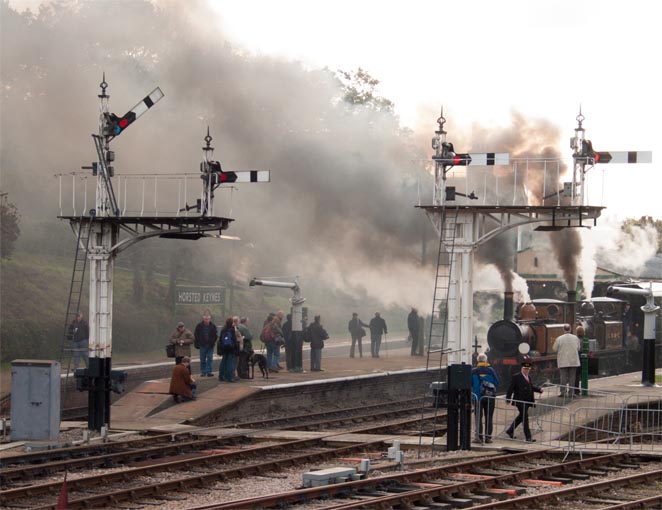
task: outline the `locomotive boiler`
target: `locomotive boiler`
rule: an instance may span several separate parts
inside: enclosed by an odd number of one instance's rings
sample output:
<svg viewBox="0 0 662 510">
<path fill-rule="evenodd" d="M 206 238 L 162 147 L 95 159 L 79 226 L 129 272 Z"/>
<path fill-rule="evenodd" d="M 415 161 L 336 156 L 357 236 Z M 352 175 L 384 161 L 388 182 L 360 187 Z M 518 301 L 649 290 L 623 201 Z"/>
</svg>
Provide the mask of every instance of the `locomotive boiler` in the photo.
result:
<svg viewBox="0 0 662 510">
<path fill-rule="evenodd" d="M 608 297 L 595 298 L 591 301 L 576 302 L 576 292 L 568 292 L 568 301 L 549 299 L 537 299 L 520 306 L 515 314 L 513 308 L 513 293 L 507 291 L 504 296 L 504 318 L 492 324 L 487 333 L 487 339 L 489 347 L 488 356 L 491 364 L 501 375 L 502 383 L 507 384 L 513 372 L 518 371 L 522 357 L 527 354 L 532 360 L 539 377 L 552 381 L 557 380 L 556 355 L 553 349 L 555 340 L 564 333 L 564 324 L 571 324 L 574 332 L 578 325 L 583 326 L 589 341 L 589 374 L 594 375 L 618 373 L 636 369 L 637 357 L 632 356 L 625 344 L 626 332 L 623 323 L 623 317 L 625 301 Z"/>
</svg>

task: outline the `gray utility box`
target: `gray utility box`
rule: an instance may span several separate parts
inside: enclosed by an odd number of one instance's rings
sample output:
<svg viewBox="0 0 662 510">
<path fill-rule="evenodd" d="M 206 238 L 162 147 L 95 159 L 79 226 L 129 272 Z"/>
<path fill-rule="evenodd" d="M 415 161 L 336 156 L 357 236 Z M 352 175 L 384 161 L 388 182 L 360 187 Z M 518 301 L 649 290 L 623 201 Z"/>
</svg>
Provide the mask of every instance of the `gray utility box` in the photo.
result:
<svg viewBox="0 0 662 510">
<path fill-rule="evenodd" d="M 60 363 L 56 361 L 23 359 L 12 361 L 11 412 L 11 441 L 22 440 L 53 440 L 58 438 L 60 426 Z"/>
<path fill-rule="evenodd" d="M 308 472 L 303 474 L 303 487 L 307 488 L 314 487 L 318 487 L 332 484 L 345 482 L 351 480 L 359 480 L 361 477 L 357 475 L 356 469 L 350 468 L 334 467 L 336 468 L 330 468 Z"/>
</svg>

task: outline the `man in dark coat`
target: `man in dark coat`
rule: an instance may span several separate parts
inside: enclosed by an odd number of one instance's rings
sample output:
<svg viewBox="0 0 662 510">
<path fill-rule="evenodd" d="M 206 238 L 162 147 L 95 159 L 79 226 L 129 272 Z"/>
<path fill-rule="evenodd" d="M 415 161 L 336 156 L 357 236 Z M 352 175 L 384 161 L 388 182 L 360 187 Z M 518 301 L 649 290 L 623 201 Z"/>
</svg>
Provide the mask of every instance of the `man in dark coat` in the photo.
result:
<svg viewBox="0 0 662 510">
<path fill-rule="evenodd" d="M 350 352 L 350 358 L 354 358 L 355 354 L 355 347 L 358 342 L 358 349 L 360 357 L 362 357 L 362 339 L 366 334 L 364 327 L 369 327 L 369 325 L 362 322 L 358 317 L 358 313 L 353 313 L 351 319 L 348 324 L 348 330 L 350 333 L 352 341 Z"/>
<path fill-rule="evenodd" d="M 419 353 L 419 343 L 420 323 L 418 314 L 417 309 L 412 307 L 411 311 L 408 315 L 407 320 L 408 328 L 412 341 L 410 354 L 413 356 L 421 355 Z"/>
<path fill-rule="evenodd" d="M 181 362 L 174 367 L 171 378 L 169 391 L 176 403 L 188 401 L 196 399 L 196 394 L 197 386 L 193 378 L 190 373 L 190 367 L 191 359 L 187 356 L 183 356 Z"/>
<path fill-rule="evenodd" d="M 78 310 L 76 318 L 70 325 L 68 331 L 68 339 L 72 341 L 72 346 L 74 369 L 77 369 L 81 358 L 87 368 L 88 364 L 89 352 L 89 325 L 83 318 L 83 313 Z"/>
<path fill-rule="evenodd" d="M 290 372 L 292 372 L 294 368 L 294 362 L 293 360 L 294 348 L 292 330 L 292 315 L 287 313 L 286 317 L 286 321 L 282 324 L 283 336 L 285 342 L 284 347 L 285 347 L 286 369 Z"/>
<path fill-rule="evenodd" d="M 239 361 L 237 369 L 238 376 L 243 379 L 247 379 L 250 378 L 249 373 L 249 359 L 253 351 L 252 341 L 253 335 L 249 329 L 249 319 L 246 317 L 241 317 L 239 327 L 238 325 L 238 330 L 243 339 L 243 348 L 239 353 Z"/>
<path fill-rule="evenodd" d="M 379 354 L 381 343 L 382 338 L 382 334 L 387 334 L 387 326 L 383 318 L 381 318 L 380 313 L 376 312 L 374 317 L 370 321 L 369 325 L 371 336 L 371 354 L 373 358 L 379 358 Z"/>
<path fill-rule="evenodd" d="M 512 439 L 514 439 L 514 432 L 518 425 L 523 423 L 525 438 L 527 442 L 533 442 L 536 440 L 532 438 L 529 425 L 528 412 L 530 407 L 534 406 L 534 392 L 542 393 L 543 389 L 533 384 L 530 378 L 530 372 L 532 365 L 530 359 L 526 358 L 522 361 L 520 373 L 513 375 L 506 396 L 506 401 L 517 407 L 519 413 L 505 433 Z"/>
<path fill-rule="evenodd" d="M 314 322 L 308 326 L 308 333 L 310 340 L 310 367 L 311 371 L 324 371 L 321 367 L 322 354 L 322 350 L 324 347 L 324 341 L 330 337 L 321 324 L 321 317 L 318 315 L 314 317 Z"/>
<path fill-rule="evenodd" d="M 214 347 L 218 337 L 218 333 L 217 326 L 211 321 L 212 317 L 210 312 L 207 309 L 202 316 L 202 321 L 198 323 L 194 331 L 194 346 L 200 350 L 200 365 L 201 377 L 213 377 L 213 361 Z"/>
</svg>

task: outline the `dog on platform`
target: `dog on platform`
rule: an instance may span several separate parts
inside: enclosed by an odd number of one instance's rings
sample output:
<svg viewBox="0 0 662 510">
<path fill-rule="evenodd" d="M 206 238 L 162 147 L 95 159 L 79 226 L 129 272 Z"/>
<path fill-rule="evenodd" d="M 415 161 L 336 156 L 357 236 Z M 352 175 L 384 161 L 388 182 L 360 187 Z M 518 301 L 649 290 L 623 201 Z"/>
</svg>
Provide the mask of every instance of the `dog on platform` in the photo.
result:
<svg viewBox="0 0 662 510">
<path fill-rule="evenodd" d="M 253 352 L 249 359 L 249 365 L 251 370 L 250 377 L 252 379 L 254 379 L 254 373 L 256 363 L 258 365 L 263 377 L 264 378 L 268 379 L 269 377 L 267 366 L 267 361 L 265 356 L 261 354 Z"/>
</svg>

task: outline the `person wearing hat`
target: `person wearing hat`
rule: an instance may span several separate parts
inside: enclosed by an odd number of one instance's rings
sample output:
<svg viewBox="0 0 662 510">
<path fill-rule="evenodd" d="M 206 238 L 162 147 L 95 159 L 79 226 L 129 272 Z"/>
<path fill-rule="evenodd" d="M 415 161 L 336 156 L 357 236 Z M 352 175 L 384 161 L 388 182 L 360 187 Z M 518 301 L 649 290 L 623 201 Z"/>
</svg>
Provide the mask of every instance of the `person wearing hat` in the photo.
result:
<svg viewBox="0 0 662 510">
<path fill-rule="evenodd" d="M 363 327 L 369 327 L 369 325 L 360 320 L 358 316 L 358 313 L 354 312 L 351 319 L 348 324 L 348 330 L 350 333 L 352 342 L 350 352 L 350 358 L 355 358 L 355 346 L 358 344 L 359 357 L 363 358 L 362 353 L 362 338 L 367 334 Z"/>
<path fill-rule="evenodd" d="M 514 433 L 515 429 L 522 423 L 527 443 L 536 441 L 532 437 L 529 425 L 528 413 L 530 407 L 534 406 L 534 392 L 543 393 L 543 389 L 533 384 L 530 377 L 530 372 L 532 365 L 530 358 L 527 357 L 522 360 L 520 373 L 513 375 L 506 394 L 506 401 L 517 407 L 518 411 L 518 415 L 510 426 L 505 432 L 511 439 L 515 438 Z"/>
<path fill-rule="evenodd" d="M 175 366 L 173 370 L 170 383 L 169 392 L 173 396 L 174 402 L 179 403 L 197 399 L 196 396 L 197 385 L 190 372 L 190 368 L 191 358 L 188 356 L 183 356 L 180 363 Z"/>
<path fill-rule="evenodd" d="M 170 338 L 170 343 L 175 345 L 175 361 L 176 365 L 180 364 L 184 356 L 191 357 L 191 346 L 194 342 L 194 336 L 192 332 L 185 328 L 185 324 L 182 321 L 178 322 L 176 330 L 172 334 Z M 190 369 L 190 362 L 189 364 L 189 371 Z"/>
</svg>

